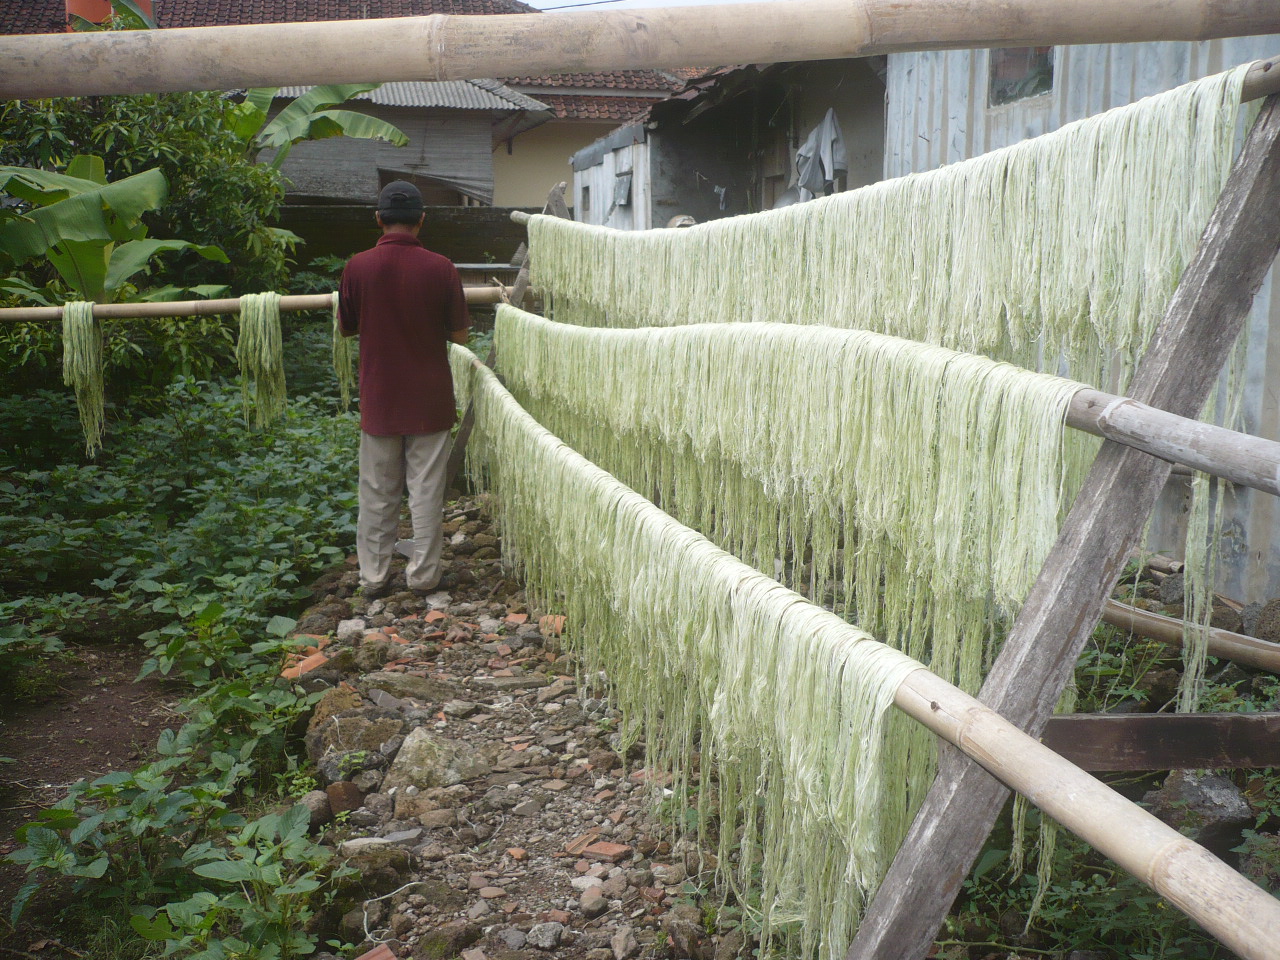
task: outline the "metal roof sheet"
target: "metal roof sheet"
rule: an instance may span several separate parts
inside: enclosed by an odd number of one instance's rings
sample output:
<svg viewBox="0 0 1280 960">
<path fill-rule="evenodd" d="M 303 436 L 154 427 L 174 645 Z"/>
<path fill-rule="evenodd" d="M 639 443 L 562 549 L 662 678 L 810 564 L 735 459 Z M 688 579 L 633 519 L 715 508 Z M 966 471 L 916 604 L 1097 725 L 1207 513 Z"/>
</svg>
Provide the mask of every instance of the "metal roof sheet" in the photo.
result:
<svg viewBox="0 0 1280 960">
<path fill-rule="evenodd" d="M 387 82 L 374 91 L 357 95 L 353 100 L 366 100 L 379 105 L 423 108 L 436 107 L 468 110 L 527 111 L 545 111 L 549 109 L 547 105 L 533 98 L 515 91 L 494 79 L 474 79 L 472 80 Z M 311 86 L 290 86 L 281 88 L 276 96 L 291 98 L 300 96 L 310 90 Z"/>
</svg>

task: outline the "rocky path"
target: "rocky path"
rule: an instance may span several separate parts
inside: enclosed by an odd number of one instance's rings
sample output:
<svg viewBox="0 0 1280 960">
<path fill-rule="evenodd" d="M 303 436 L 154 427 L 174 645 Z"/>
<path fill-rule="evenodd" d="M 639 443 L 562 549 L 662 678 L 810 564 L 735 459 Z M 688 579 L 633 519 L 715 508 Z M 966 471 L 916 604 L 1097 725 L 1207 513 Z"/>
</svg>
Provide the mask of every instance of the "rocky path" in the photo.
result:
<svg viewBox="0 0 1280 960">
<path fill-rule="evenodd" d="M 464 499 L 446 511 L 446 565 L 457 585 L 422 599 L 405 590 L 370 603 L 355 595 L 355 567 L 321 585 L 328 594 L 301 619 L 297 630 L 315 641 L 311 653 L 287 671 L 309 688 L 325 691 L 307 730 L 307 748 L 322 781 L 302 801 L 311 809 L 313 824 L 360 873 L 345 883 L 321 925 L 386 960 L 396 957 L 508 960 L 554 957 L 624 960 L 631 957 L 729 958 L 743 947 L 739 933 L 715 931 L 698 901 L 715 863 L 655 814 L 665 791 L 660 783 L 648 782 L 639 747 L 620 757 L 619 718 L 598 689 L 581 689 L 559 642 L 564 618 L 528 610 L 521 587 L 502 569 L 498 542 L 477 501 Z"/>
</svg>

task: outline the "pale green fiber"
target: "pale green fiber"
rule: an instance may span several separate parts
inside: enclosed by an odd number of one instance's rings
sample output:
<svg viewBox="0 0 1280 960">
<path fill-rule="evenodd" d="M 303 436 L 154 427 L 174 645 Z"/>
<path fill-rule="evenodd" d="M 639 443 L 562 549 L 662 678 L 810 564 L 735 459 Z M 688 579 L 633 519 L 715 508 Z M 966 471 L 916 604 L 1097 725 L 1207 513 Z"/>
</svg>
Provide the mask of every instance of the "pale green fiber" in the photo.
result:
<svg viewBox="0 0 1280 960">
<path fill-rule="evenodd" d="M 332 360 L 338 383 L 341 407 L 344 411 L 349 409 L 353 391 L 356 385 L 355 361 L 356 359 L 355 338 L 343 336 L 340 325 L 339 310 L 339 294 L 335 291 L 332 295 Z"/>
<path fill-rule="evenodd" d="M 971 691 L 977 690 L 996 626 L 1015 614 L 1047 554 L 1097 440 L 1077 433 L 1072 438 L 1086 453 L 1064 458 L 1065 410 L 1080 384 L 976 356 L 869 332 L 778 324 L 706 324 L 621 331 L 556 324 L 506 305 L 499 308 L 495 337 L 500 369 L 510 389 L 538 420 L 610 472 L 751 565 L 771 573 L 790 560 L 789 581 L 816 601 L 832 600 L 861 625 Z"/>
<path fill-rule="evenodd" d="M 555 319 L 592 325 L 651 326 L 704 322 L 777 321 L 869 329 L 1057 372 L 1060 353 L 1076 378 L 1105 387 L 1108 356 L 1120 357 L 1119 382 L 1150 336 L 1205 226 L 1231 164 L 1245 66 L 1065 126 L 1052 133 L 958 163 L 778 210 L 718 220 L 682 229 L 622 231 L 538 215 L 529 224 L 532 282 L 553 300 Z"/>
<path fill-rule="evenodd" d="M 678 796 L 690 785 L 692 757 L 700 751 L 701 808 L 718 814 L 723 869 L 737 886 L 760 884 L 763 955 L 784 943 L 794 955 L 840 958 L 852 936 L 864 902 L 880 881 L 931 778 L 932 738 L 926 730 L 890 708 L 895 689 L 920 665 L 735 559 L 572 450 L 536 422 L 468 351 L 451 347 L 459 401 L 470 396 L 477 419 L 467 456 L 474 476 L 487 482 L 500 510 L 505 552 L 522 566 L 533 602 L 566 610 L 572 641 L 589 671 L 605 670 L 632 732 L 645 735 L 648 765 L 671 772 Z"/>
<path fill-rule="evenodd" d="M 85 439 L 87 457 L 92 457 L 101 446 L 105 419 L 103 339 L 100 323 L 93 317 L 94 304 L 90 302 L 71 302 L 64 304 L 62 321 L 63 339 L 63 382 L 74 389 L 80 421 Z"/>
<path fill-rule="evenodd" d="M 252 407 L 255 427 L 261 428 L 271 423 L 283 413 L 286 405 L 286 394 L 279 307 L 280 295 L 273 292 L 243 295 L 240 299 L 239 335 L 236 348 L 236 357 L 240 368 L 242 396 L 246 420 Z"/>
</svg>

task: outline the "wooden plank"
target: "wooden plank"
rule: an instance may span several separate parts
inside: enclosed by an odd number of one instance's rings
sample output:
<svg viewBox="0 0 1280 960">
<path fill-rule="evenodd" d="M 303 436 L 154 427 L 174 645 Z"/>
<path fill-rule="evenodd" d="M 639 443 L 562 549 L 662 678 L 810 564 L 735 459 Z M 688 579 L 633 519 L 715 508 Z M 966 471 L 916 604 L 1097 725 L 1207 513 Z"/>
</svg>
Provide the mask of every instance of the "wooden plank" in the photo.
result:
<svg viewBox="0 0 1280 960">
<path fill-rule="evenodd" d="M 1138 548 L 1145 521 L 1170 474 L 1169 462 L 1106 440 L 981 692 L 981 700 L 1035 737 L 1043 730 L 1128 556 Z M 1280 246 L 1280 97 L 1267 100 L 1229 177 L 1202 240 L 1135 375 L 1130 392 L 1135 399 L 1177 415 L 1193 417 L 1199 413 L 1240 330 L 1255 295 Z M 846 960 L 914 960 L 925 955 L 1009 792 L 977 765 L 945 747 L 938 776 L 849 948 Z"/>
<path fill-rule="evenodd" d="M 453 484 L 465 461 L 466 448 L 474 426 L 474 411 L 469 404 L 459 423 L 446 467 L 446 490 Z M 518 306 L 523 304 L 529 287 L 529 252 L 526 244 L 521 244 L 524 251 L 517 277 L 511 288 L 510 302 Z M 543 212 L 566 219 L 573 219 L 563 197 L 568 184 L 562 181 L 550 190 Z M 492 345 L 485 362 L 491 369 L 496 361 L 496 349 Z"/>
<path fill-rule="evenodd" d="M 1041 742 L 1064 758 L 1087 771 L 1141 771 L 1152 770 L 1280 767 L 1280 713 L 1260 714 L 1083 714 L 1051 717 L 1046 726 Z"/>
</svg>

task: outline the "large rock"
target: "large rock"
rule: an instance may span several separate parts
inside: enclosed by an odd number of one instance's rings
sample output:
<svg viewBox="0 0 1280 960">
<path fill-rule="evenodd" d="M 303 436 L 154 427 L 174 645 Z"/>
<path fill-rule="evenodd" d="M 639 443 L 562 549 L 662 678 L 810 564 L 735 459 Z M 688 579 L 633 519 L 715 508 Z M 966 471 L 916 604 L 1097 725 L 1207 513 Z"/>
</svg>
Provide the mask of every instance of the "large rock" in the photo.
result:
<svg viewBox="0 0 1280 960">
<path fill-rule="evenodd" d="M 317 729 L 335 715 L 359 708 L 363 702 L 361 695 L 354 689 L 347 687 L 340 687 L 329 690 L 325 693 L 317 704 L 308 725 L 308 731 Z"/>
<path fill-rule="evenodd" d="M 343 753 L 358 751 L 378 751 L 383 744 L 403 733 L 404 722 L 398 717 L 334 716 L 322 724 L 309 730 L 306 739 L 307 753 L 314 761 L 330 752 Z"/>
<path fill-rule="evenodd" d="M 375 750 L 357 750 L 359 751 L 340 752 L 332 751 L 321 756 L 317 761 L 317 768 L 327 783 L 349 780 L 366 770 L 378 769 L 387 765 L 387 758 Z"/>
<path fill-rule="evenodd" d="M 1172 771 L 1161 788 L 1147 793 L 1142 799 L 1151 806 L 1153 814 L 1170 825 L 1185 832 L 1220 857 L 1229 858 L 1230 849 L 1240 843 L 1240 831 L 1254 823 L 1254 816 L 1243 794 L 1229 779 L 1213 774 L 1188 770 Z"/>
<path fill-rule="evenodd" d="M 489 773 L 491 768 L 479 754 L 467 744 L 434 736 L 422 726 L 410 732 L 382 784 L 382 792 L 414 786 L 420 789 L 454 785 Z"/>
<path fill-rule="evenodd" d="M 441 704 L 462 697 L 462 691 L 460 687 L 445 682 L 418 677 L 404 673 L 380 671 L 364 676 L 360 682 L 361 689 L 366 692 L 373 689 L 381 689 L 395 697 L 402 699 L 412 698 L 426 703 Z"/>
<path fill-rule="evenodd" d="M 1258 638 L 1272 642 L 1280 642 L 1280 598 L 1271 598 L 1264 603 L 1257 617 L 1254 634 Z"/>
</svg>

